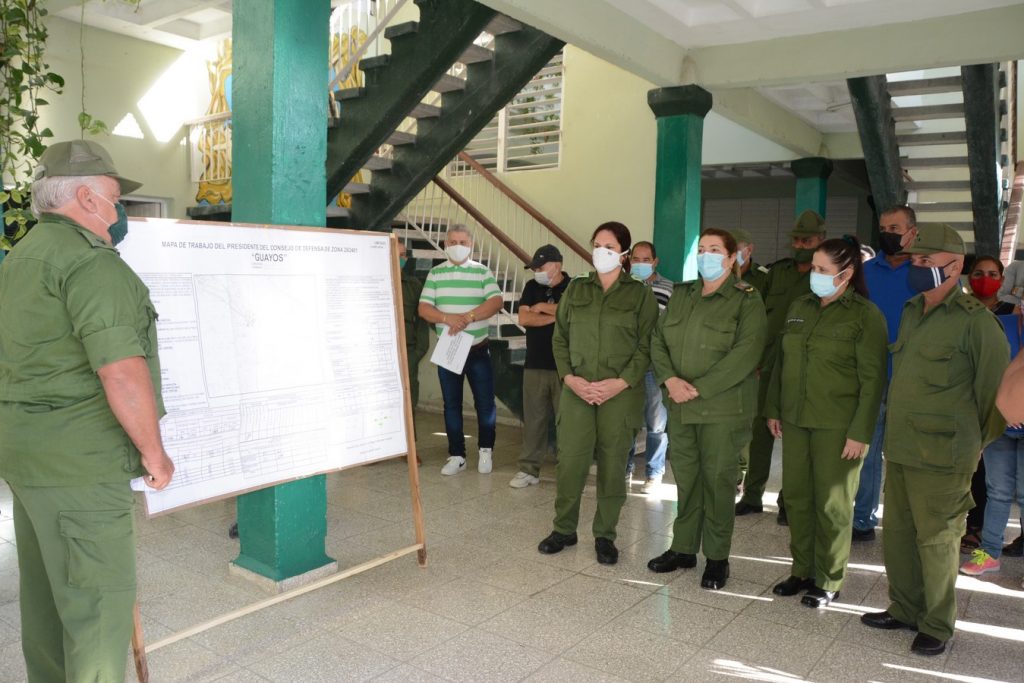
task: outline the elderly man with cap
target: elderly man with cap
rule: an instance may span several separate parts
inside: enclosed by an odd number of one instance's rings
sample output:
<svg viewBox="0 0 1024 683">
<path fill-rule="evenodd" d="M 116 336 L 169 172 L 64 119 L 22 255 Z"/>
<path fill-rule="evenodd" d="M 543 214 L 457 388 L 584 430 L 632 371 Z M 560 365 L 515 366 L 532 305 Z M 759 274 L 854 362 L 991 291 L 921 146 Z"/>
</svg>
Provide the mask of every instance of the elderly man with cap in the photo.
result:
<svg viewBox="0 0 1024 683">
<path fill-rule="evenodd" d="M 509 483 L 512 488 L 525 488 L 539 483 L 540 467 L 549 448 L 551 428 L 558 410 L 561 384 L 556 368 L 552 347 L 555 318 L 559 302 L 571 279 L 562 269 L 563 256 L 555 246 L 548 244 L 539 248 L 526 268 L 533 271 L 533 279 L 527 282 L 519 301 L 518 316 L 520 325 L 526 328 L 526 359 L 523 377 L 523 440 L 518 472 Z"/>
<path fill-rule="evenodd" d="M 729 229 L 737 243 L 737 264 L 740 268 L 740 279 L 751 285 L 760 292 L 764 291 L 769 269 L 756 263 L 753 259 L 753 254 L 755 247 L 751 233 L 743 229 Z"/>
<path fill-rule="evenodd" d="M 734 509 L 737 516 L 763 511 L 762 498 L 770 472 L 774 440 L 768 429 L 764 411 L 769 381 L 776 354 L 776 342 L 782 330 L 789 306 L 796 298 L 809 292 L 809 279 L 814 251 L 825 239 L 826 228 L 824 219 L 813 210 L 805 210 L 798 217 L 790 234 L 793 256 L 773 263 L 767 275 L 763 287 L 758 288 L 765 302 L 767 321 L 764 350 L 759 369 L 758 413 L 753 422 L 753 436 L 749 447 L 748 468 L 743 488 L 743 496 Z M 780 524 L 786 524 L 783 496 L 781 491 L 778 500 L 778 520 Z"/>
<path fill-rule="evenodd" d="M 917 294 L 904 305 L 897 341 L 891 346 L 893 369 L 887 406 L 885 441 L 886 471 L 883 553 L 889 588 L 890 607 L 883 612 L 863 614 L 861 622 L 873 628 L 918 630 L 910 650 L 923 655 L 941 654 L 952 635 L 957 614 L 955 588 L 959 557 L 959 541 L 965 526 L 965 514 L 973 505 L 969 486 L 982 448 L 1000 435 L 1007 426 L 994 405 L 1001 377 L 1009 362 L 1009 347 L 1001 325 L 984 304 L 962 292 L 958 281 L 964 266 L 964 242 L 948 224 L 922 223 L 906 251 L 913 255 L 907 281 Z"/>
<path fill-rule="evenodd" d="M 96 143 L 80 140 L 53 145 L 43 153 L 32 188 L 32 204 L 39 221 L 10 253 L 0 271 L 0 473 L 12 490 L 19 567 L 22 647 L 29 681 L 123 681 L 136 592 L 133 499 L 128 480 L 141 475 L 147 486 L 161 490 L 170 482 L 174 468 L 162 445 L 158 422 L 163 413 L 156 333 L 156 313 L 146 287 L 113 248 L 126 234 L 127 219 L 118 197 L 140 186 L 118 175 L 107 152 Z"/>
</svg>

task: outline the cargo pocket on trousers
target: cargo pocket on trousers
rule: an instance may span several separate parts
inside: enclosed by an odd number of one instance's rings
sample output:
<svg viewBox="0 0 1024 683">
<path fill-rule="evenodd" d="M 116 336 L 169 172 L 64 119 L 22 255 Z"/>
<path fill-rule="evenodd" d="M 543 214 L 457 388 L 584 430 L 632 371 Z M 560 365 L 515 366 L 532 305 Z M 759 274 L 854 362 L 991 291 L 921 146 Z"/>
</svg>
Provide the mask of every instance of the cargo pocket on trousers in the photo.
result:
<svg viewBox="0 0 1024 683">
<path fill-rule="evenodd" d="M 65 546 L 69 586 L 77 588 L 101 588 L 119 590 L 135 588 L 135 555 L 132 510 L 111 510 L 107 511 L 66 511 L 59 513 L 59 527 Z"/>
</svg>

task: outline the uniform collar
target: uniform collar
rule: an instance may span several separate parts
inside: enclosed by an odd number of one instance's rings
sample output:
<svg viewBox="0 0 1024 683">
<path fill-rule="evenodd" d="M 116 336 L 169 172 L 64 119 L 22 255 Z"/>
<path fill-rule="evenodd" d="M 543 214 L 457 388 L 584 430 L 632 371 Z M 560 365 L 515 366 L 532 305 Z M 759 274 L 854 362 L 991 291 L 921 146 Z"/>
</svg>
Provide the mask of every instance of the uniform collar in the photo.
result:
<svg viewBox="0 0 1024 683">
<path fill-rule="evenodd" d="M 939 303 L 933 306 L 931 310 L 935 310 L 939 307 L 949 308 L 960 296 L 966 296 L 962 291 L 960 286 L 954 286 L 951 290 Z M 923 293 L 920 293 L 909 299 L 906 305 L 912 305 L 923 311 L 925 302 Z"/>
<path fill-rule="evenodd" d="M 77 222 L 61 214 L 44 212 L 39 217 L 39 223 L 60 224 L 71 228 L 80 234 L 93 247 L 100 248 L 104 248 L 116 251 L 113 245 L 100 237 Z"/>
<path fill-rule="evenodd" d="M 735 285 L 738 281 L 734 273 L 730 272 L 726 279 L 710 296 L 714 296 L 719 295 L 727 297 L 732 296 L 740 291 Z M 703 286 L 703 279 L 699 277 L 697 281 L 698 285 L 695 289 L 698 296 L 704 297 L 702 290 Z"/>
<path fill-rule="evenodd" d="M 639 282 L 623 269 L 621 270 L 618 278 L 607 291 L 609 292 L 616 288 L 620 284 L 628 282 Z M 603 290 L 599 275 L 596 271 L 591 271 L 584 277 L 584 281 L 589 283 Z"/>
</svg>

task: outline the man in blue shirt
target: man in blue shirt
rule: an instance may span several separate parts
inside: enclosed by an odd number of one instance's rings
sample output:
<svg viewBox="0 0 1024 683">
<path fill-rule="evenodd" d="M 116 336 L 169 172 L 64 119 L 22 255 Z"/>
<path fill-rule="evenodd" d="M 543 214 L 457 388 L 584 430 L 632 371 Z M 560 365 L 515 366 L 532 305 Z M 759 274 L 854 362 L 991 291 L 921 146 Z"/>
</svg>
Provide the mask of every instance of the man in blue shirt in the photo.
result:
<svg viewBox="0 0 1024 683">
<path fill-rule="evenodd" d="M 905 302 L 916 294 L 909 286 L 907 277 L 910 265 L 910 255 L 902 252 L 903 247 L 912 243 L 917 232 L 915 211 L 907 206 L 897 206 L 882 212 L 879 221 L 879 254 L 864 263 L 864 272 L 870 300 L 881 310 L 886 319 L 890 345 L 897 339 L 900 320 Z M 885 427 L 886 394 L 884 394 L 874 434 L 861 471 L 859 487 L 855 501 L 853 524 L 853 541 L 874 540 L 881 487 L 882 465 L 882 449 Z M 891 378 L 891 357 L 888 370 Z"/>
</svg>

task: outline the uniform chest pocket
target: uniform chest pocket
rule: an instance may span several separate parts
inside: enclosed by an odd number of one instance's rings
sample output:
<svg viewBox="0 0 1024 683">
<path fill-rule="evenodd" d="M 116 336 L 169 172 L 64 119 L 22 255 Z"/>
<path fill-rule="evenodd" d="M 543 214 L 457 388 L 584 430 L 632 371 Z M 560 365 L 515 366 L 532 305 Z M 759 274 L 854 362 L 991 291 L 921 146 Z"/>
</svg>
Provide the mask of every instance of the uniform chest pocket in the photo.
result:
<svg viewBox="0 0 1024 683">
<path fill-rule="evenodd" d="M 921 346 L 918 352 L 920 356 L 920 376 L 926 383 L 937 386 L 948 386 L 950 382 L 951 369 L 956 351 L 955 347 L 945 345 L 927 344 Z"/>
<path fill-rule="evenodd" d="M 735 321 L 727 320 L 710 320 L 704 323 L 704 341 L 707 348 L 715 350 L 727 350 L 732 347 L 734 341 L 736 325 Z"/>
<path fill-rule="evenodd" d="M 638 303 L 636 307 L 631 306 L 629 302 L 616 301 L 608 304 L 603 312 L 601 321 L 602 325 L 611 325 L 624 328 L 635 328 Z"/>
<path fill-rule="evenodd" d="M 811 343 L 813 347 L 821 350 L 833 361 L 844 363 L 853 359 L 855 355 L 855 345 L 860 332 L 859 326 L 855 323 L 844 323 L 836 325 L 817 326 L 812 336 Z"/>
</svg>

